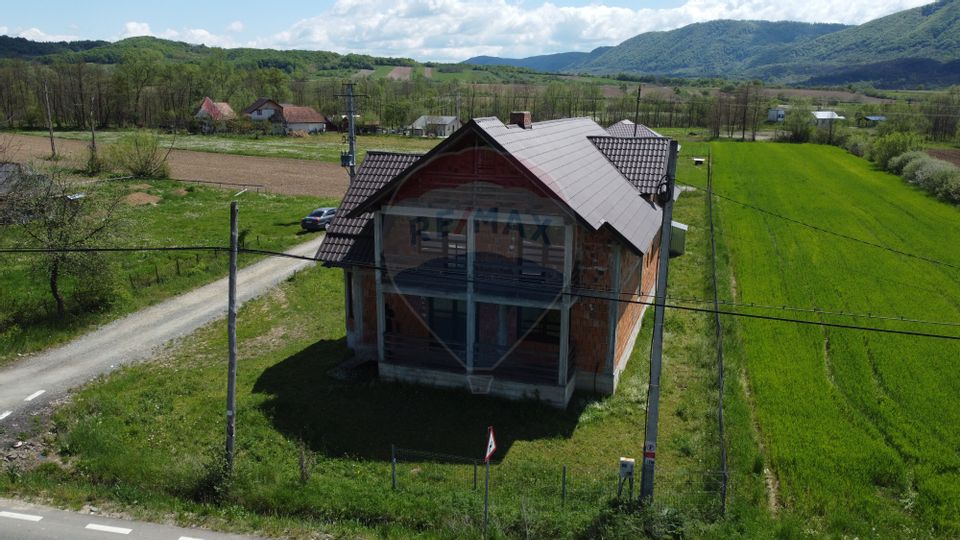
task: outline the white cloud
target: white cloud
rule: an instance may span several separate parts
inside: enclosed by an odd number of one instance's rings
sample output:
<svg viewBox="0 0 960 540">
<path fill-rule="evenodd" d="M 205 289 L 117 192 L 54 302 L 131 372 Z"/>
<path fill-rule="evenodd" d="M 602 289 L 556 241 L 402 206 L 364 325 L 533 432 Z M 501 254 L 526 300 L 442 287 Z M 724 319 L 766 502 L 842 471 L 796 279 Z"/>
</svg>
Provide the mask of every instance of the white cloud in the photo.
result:
<svg viewBox="0 0 960 540">
<path fill-rule="evenodd" d="M 7 35 L 8 33 L 8 27 L 4 26 L 0 26 L 0 34 Z"/>
<path fill-rule="evenodd" d="M 22 37 L 34 41 L 46 42 L 73 41 L 79 39 L 79 37 L 75 35 L 57 34 L 48 34 L 37 28 L 33 27 L 18 33 L 18 37 Z M 2 33 L 6 33 L 6 28 L 4 27 Z"/>
<path fill-rule="evenodd" d="M 548 2 L 538 5 L 520 0 L 340 0 L 320 15 L 298 21 L 286 30 L 254 42 L 256 46 L 319 49 L 389 56 L 408 56 L 423 60 L 442 60 L 457 61 L 479 54 L 518 57 L 576 50 L 587 51 L 602 45 L 614 45 L 642 32 L 674 29 L 691 23 L 719 19 L 754 19 L 857 24 L 897 11 L 925 4 L 930 0 L 850 0 L 839 4 L 831 0 L 782 1 L 774 0 L 688 0 L 679 7 L 658 9 L 617 7 L 598 3 L 580 7 L 561 7 Z"/>
<path fill-rule="evenodd" d="M 202 44 L 217 47 L 234 47 L 238 45 L 231 37 L 214 34 L 205 29 L 193 28 L 186 28 L 178 30 L 168 28 L 160 32 L 154 32 L 148 23 L 132 21 L 126 23 L 120 37 L 125 38 L 137 36 L 152 36 L 167 39 L 181 41 L 193 44 Z"/>
<path fill-rule="evenodd" d="M 233 21 L 226 27 L 226 31 L 231 32 L 242 32 L 245 27 L 243 21 Z"/>
<path fill-rule="evenodd" d="M 121 35 L 122 38 L 134 37 L 135 36 L 152 36 L 153 34 L 148 23 L 131 21 L 125 23 L 124 30 Z"/>
</svg>

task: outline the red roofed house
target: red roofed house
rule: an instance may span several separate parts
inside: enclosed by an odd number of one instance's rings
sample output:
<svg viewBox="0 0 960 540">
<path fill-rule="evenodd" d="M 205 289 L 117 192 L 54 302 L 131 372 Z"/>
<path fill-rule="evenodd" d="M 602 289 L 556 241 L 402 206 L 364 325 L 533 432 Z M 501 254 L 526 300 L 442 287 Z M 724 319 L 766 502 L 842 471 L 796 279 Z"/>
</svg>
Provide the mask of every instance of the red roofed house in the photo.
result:
<svg viewBox="0 0 960 540">
<path fill-rule="evenodd" d="M 369 151 L 326 234 L 317 258 L 344 270 L 347 343 L 357 356 L 376 360 L 380 379 L 462 389 L 515 399 L 534 398 L 564 408 L 575 390 L 612 394 L 635 344 L 648 295 L 654 290 L 662 213 L 657 197 L 676 168 L 677 142 L 663 137 L 613 134 L 586 117 L 533 123 L 529 113 L 512 113 L 510 125 L 495 118 L 473 119 L 425 155 Z"/>
<path fill-rule="evenodd" d="M 321 133 L 326 131 L 328 121 L 326 117 L 309 106 L 298 106 L 291 104 L 280 104 L 271 99 L 261 97 L 242 111 L 253 121 L 270 121 L 276 126 L 275 131 L 288 134 L 294 131 L 303 131 L 309 133 Z"/>
<path fill-rule="evenodd" d="M 215 102 L 205 96 L 198 111 L 195 115 L 195 118 L 203 123 L 203 128 L 204 132 L 210 132 L 219 130 L 224 128 L 225 122 L 235 118 L 236 114 L 228 103 L 224 102 Z"/>
</svg>

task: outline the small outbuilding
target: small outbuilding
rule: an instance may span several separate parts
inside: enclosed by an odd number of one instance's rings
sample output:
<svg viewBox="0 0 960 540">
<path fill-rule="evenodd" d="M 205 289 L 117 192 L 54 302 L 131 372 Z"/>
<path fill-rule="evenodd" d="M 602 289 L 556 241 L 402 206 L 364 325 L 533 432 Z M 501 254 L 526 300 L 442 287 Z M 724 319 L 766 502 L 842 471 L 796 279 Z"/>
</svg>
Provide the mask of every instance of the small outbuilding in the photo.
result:
<svg viewBox="0 0 960 540">
<path fill-rule="evenodd" d="M 408 127 L 409 134 L 415 136 L 423 136 L 446 137 L 450 136 L 461 127 L 461 121 L 455 116 L 444 116 L 422 115 Z"/>
<path fill-rule="evenodd" d="M 227 102 L 215 102 L 208 97 L 204 97 L 199 109 L 195 115 L 195 119 L 202 123 L 204 132 L 209 133 L 224 129 L 225 123 L 229 120 L 236 118 L 236 114 Z"/>
</svg>

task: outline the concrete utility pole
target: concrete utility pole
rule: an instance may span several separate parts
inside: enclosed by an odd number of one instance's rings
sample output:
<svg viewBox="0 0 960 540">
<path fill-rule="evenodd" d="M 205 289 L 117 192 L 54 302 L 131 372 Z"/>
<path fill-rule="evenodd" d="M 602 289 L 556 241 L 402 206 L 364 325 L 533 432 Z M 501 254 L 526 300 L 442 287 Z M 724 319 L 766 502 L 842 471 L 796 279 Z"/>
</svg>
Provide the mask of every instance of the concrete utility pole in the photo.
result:
<svg viewBox="0 0 960 540">
<path fill-rule="evenodd" d="M 346 97 L 347 103 L 348 135 L 348 151 L 346 155 L 341 156 L 341 165 L 348 168 L 351 184 L 356 176 L 356 133 L 355 122 L 354 93 L 353 83 L 345 83 L 346 93 L 337 97 Z"/>
<path fill-rule="evenodd" d="M 235 442 L 236 405 L 237 346 L 236 331 L 237 305 L 236 301 L 237 285 L 238 228 L 238 201 L 232 201 L 230 209 L 230 266 L 228 284 L 228 359 L 226 444 L 225 459 L 226 470 L 228 474 L 232 474 Z"/>
<path fill-rule="evenodd" d="M 642 84 L 638 86 L 638 91 L 637 95 L 635 111 L 633 136 L 636 137 L 638 131 L 639 111 L 641 99 Z"/>
<path fill-rule="evenodd" d="M 645 434 L 640 496 L 643 502 L 652 502 L 654 490 L 654 478 L 658 428 L 660 387 L 663 347 L 664 317 L 668 279 L 670 241 L 678 145 L 677 141 L 671 140 L 665 191 L 658 193 L 663 210 L 662 217 L 660 247 L 655 302 L 655 316 L 652 347 Z"/>
</svg>

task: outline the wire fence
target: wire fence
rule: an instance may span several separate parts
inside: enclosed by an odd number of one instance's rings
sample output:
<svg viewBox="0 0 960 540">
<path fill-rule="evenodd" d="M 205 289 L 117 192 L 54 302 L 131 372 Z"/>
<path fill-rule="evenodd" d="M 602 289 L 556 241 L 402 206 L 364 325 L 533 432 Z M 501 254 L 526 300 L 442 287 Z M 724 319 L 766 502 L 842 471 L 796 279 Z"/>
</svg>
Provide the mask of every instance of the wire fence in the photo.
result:
<svg viewBox="0 0 960 540">
<path fill-rule="evenodd" d="M 713 291 L 715 339 L 716 346 L 717 380 L 718 403 L 717 412 L 719 447 L 719 457 L 720 475 L 719 479 L 720 513 L 725 515 L 727 498 L 729 475 L 725 430 L 724 407 L 725 374 L 723 344 L 723 327 L 719 312 L 720 305 L 717 269 L 717 257 L 713 203 L 713 178 L 712 153 L 709 153 L 707 163 L 707 207 L 710 235 L 712 285 Z"/>
<path fill-rule="evenodd" d="M 619 477 L 618 462 L 606 466 L 553 463 L 534 461 L 505 462 L 491 461 L 489 469 L 490 511 L 506 520 L 532 519 L 564 512 L 595 514 L 616 500 L 636 500 L 639 495 L 639 477 L 633 486 Z M 482 459 L 403 448 L 392 446 L 391 451 L 390 484 L 394 491 L 424 495 L 457 492 L 463 496 L 474 497 L 479 512 L 482 508 L 487 470 Z M 687 515 L 695 515 L 698 519 L 713 520 L 722 515 L 720 492 L 728 479 L 723 471 L 688 471 L 666 470 L 659 474 L 656 499 L 659 504 L 675 508 Z"/>
</svg>

